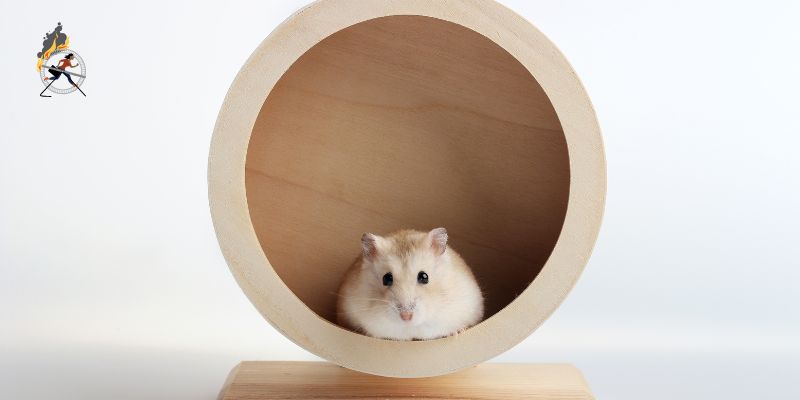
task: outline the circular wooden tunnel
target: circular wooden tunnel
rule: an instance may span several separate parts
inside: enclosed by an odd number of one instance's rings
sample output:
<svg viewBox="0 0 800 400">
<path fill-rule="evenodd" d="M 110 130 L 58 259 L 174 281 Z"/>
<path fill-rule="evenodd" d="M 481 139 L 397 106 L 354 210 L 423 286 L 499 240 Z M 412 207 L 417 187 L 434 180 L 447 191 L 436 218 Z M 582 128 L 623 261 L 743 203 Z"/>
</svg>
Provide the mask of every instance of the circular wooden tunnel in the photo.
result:
<svg viewBox="0 0 800 400">
<path fill-rule="evenodd" d="M 605 196 L 605 164 L 599 128 L 588 97 L 567 61 L 540 32 L 518 15 L 491 0 L 453 1 L 323 0 L 302 9 L 282 24 L 259 46 L 238 74 L 225 100 L 214 131 L 209 162 L 210 203 L 216 231 L 225 257 L 240 286 L 265 318 L 295 343 L 322 357 L 352 369 L 387 376 L 410 377 L 439 375 L 465 368 L 502 353 L 528 336 L 555 310 L 576 281 L 589 256 L 599 228 Z M 458 336 L 428 341 L 401 342 L 371 338 L 335 326 L 336 291 L 343 275 L 359 251 L 362 232 L 383 234 L 403 228 L 426 230 L 439 226 L 448 228 L 450 243 L 473 269 L 486 298 L 486 319 Z"/>
</svg>

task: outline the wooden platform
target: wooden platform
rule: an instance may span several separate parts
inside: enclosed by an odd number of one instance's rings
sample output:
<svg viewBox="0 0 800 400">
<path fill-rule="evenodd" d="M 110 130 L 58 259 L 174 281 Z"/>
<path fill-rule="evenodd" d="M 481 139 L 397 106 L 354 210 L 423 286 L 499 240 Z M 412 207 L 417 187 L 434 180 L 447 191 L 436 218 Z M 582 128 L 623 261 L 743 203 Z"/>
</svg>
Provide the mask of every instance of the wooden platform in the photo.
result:
<svg viewBox="0 0 800 400">
<path fill-rule="evenodd" d="M 580 371 L 573 366 L 565 364 L 484 364 L 453 374 L 430 378 L 389 378 L 360 373 L 326 362 L 262 362 L 242 362 L 232 370 L 219 395 L 219 400 L 302 399 L 492 399 L 582 400 L 594 399 Z"/>
</svg>

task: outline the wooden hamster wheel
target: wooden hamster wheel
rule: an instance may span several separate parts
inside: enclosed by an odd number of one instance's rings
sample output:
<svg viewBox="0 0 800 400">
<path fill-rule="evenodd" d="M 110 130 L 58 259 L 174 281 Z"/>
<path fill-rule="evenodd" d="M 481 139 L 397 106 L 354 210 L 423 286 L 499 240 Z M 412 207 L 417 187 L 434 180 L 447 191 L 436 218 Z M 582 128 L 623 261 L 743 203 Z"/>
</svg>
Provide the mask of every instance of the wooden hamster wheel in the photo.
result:
<svg viewBox="0 0 800 400">
<path fill-rule="evenodd" d="M 323 0 L 302 9 L 278 27 L 255 51 L 238 74 L 226 98 L 215 128 L 209 160 L 210 205 L 219 241 L 232 272 L 250 300 L 273 326 L 300 346 L 328 360 L 355 370 L 386 376 L 415 377 L 439 375 L 469 367 L 502 353 L 531 334 L 564 299 L 585 265 L 599 229 L 605 194 L 605 164 L 599 128 L 587 95 L 566 60 L 542 34 L 521 17 L 491 0 L 453 1 Z M 335 326 L 336 287 L 358 250 L 362 232 L 386 233 L 401 228 L 429 229 L 437 226 L 447 226 L 451 243 L 472 267 L 486 296 L 486 320 L 456 337 L 425 341 L 403 342 L 374 339 Z"/>
</svg>

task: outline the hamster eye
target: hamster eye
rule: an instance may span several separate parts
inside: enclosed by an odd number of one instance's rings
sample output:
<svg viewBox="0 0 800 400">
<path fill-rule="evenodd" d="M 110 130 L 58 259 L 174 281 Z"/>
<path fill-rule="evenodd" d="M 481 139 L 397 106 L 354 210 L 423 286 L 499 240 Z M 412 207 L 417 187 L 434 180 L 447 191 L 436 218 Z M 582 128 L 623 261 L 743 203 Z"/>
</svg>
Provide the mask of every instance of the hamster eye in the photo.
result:
<svg viewBox="0 0 800 400">
<path fill-rule="evenodd" d="M 393 277 L 392 273 L 386 273 L 383 277 L 382 279 L 384 287 L 385 286 L 391 286 L 393 283 Z"/>
<path fill-rule="evenodd" d="M 428 274 L 423 271 L 420 271 L 417 278 L 418 282 L 422 284 L 427 284 L 429 280 Z"/>
</svg>

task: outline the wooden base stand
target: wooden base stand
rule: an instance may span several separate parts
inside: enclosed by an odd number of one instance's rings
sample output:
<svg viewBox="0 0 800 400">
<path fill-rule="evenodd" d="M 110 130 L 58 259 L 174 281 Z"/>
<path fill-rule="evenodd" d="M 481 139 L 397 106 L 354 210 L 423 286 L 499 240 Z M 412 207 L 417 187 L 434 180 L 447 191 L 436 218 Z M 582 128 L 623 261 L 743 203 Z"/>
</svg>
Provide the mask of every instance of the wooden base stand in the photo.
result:
<svg viewBox="0 0 800 400">
<path fill-rule="evenodd" d="M 457 373 L 430 378 L 389 378 L 360 373 L 327 362 L 242 362 L 232 370 L 219 396 L 219 400 L 302 399 L 453 399 L 498 399 L 585 400 L 594 399 L 580 371 L 569 364 L 482 364 Z"/>
</svg>

